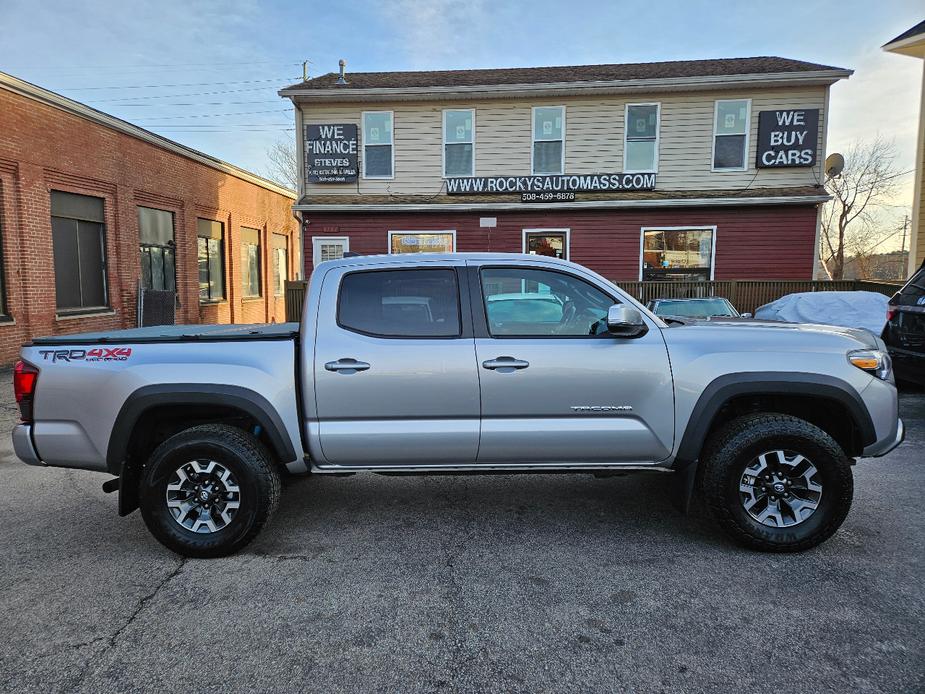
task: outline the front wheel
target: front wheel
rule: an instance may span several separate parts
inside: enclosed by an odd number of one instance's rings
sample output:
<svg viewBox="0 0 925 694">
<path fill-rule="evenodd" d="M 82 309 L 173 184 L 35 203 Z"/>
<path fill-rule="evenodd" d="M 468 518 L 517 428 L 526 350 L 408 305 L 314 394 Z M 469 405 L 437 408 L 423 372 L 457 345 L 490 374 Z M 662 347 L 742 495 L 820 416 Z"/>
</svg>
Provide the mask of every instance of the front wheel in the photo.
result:
<svg viewBox="0 0 925 694">
<path fill-rule="evenodd" d="M 853 496 L 853 479 L 849 460 L 838 444 L 824 431 L 804 420 L 789 415 L 765 413 L 742 417 L 725 425 L 708 442 L 701 460 L 703 469 L 702 490 L 713 515 L 733 538 L 754 549 L 776 552 L 800 551 L 816 546 L 833 535 L 847 516 Z"/>
<path fill-rule="evenodd" d="M 266 449 L 251 434 L 231 426 L 211 424 L 193 427 L 170 437 L 155 450 L 145 467 L 140 484 L 140 505 L 143 518 L 149 530 L 166 547 L 184 556 L 201 558 L 224 556 L 236 552 L 252 540 L 269 519 L 278 502 L 280 491 L 280 476 Z"/>
</svg>

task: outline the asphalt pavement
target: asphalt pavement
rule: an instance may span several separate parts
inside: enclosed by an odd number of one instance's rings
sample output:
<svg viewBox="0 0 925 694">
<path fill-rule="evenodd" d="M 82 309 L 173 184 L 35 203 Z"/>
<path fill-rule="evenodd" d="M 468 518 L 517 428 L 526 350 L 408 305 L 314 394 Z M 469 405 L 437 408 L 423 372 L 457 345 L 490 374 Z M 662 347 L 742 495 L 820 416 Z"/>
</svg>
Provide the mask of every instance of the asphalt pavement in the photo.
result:
<svg viewBox="0 0 925 694">
<path fill-rule="evenodd" d="M 701 692 L 912 692 L 925 690 L 925 459 L 925 394 L 903 395 L 900 406 L 909 431 L 905 444 L 885 458 L 857 463 L 855 504 L 843 528 L 823 546 L 798 555 L 752 553 L 729 542 L 706 515 L 682 516 L 668 503 L 666 480 L 657 475 L 596 479 L 589 475 L 299 478 L 288 481 L 279 512 L 260 537 L 238 556 L 216 560 L 182 560 L 150 538 L 138 513 L 119 519 L 115 497 L 100 490 L 105 474 L 27 467 L 14 458 L 8 434 L 17 414 L 5 379 L 0 416 L 0 691 L 158 692 L 162 691 L 335 692 Z"/>
</svg>

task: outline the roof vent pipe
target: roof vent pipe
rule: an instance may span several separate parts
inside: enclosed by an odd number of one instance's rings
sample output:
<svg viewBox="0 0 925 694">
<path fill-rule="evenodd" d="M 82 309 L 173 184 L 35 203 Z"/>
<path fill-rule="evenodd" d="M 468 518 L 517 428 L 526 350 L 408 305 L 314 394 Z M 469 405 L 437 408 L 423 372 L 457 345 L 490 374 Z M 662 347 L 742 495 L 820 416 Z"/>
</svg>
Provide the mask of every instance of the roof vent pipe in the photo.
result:
<svg viewBox="0 0 925 694">
<path fill-rule="evenodd" d="M 347 85 L 348 83 L 345 77 L 345 72 L 346 62 L 344 59 L 340 59 L 338 64 L 340 73 L 336 83 L 338 85 Z"/>
</svg>

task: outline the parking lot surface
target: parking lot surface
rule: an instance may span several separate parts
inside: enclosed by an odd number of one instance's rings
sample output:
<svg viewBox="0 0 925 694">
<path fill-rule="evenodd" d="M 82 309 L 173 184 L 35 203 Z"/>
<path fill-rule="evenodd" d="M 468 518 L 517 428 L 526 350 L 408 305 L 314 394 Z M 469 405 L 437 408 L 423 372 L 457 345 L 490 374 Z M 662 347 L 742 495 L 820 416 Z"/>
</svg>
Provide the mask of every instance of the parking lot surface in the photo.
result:
<svg viewBox="0 0 925 694">
<path fill-rule="evenodd" d="M 182 560 L 148 536 L 139 514 L 118 518 L 115 497 L 99 490 L 105 474 L 26 467 L 13 457 L 8 434 L 17 414 L 4 374 L 0 444 L 0 691 L 239 691 L 284 692 L 602 691 L 897 692 L 925 690 L 925 516 L 921 509 L 925 486 L 925 395 L 903 395 L 900 406 L 909 431 L 905 444 L 885 458 L 858 462 L 854 506 L 840 533 L 819 548 L 797 555 L 760 554 L 733 546 L 704 514 L 682 517 L 667 501 L 665 479 L 658 475 L 597 479 L 589 475 L 300 478 L 289 480 L 278 514 L 257 540 L 238 556 L 216 560 Z"/>
</svg>

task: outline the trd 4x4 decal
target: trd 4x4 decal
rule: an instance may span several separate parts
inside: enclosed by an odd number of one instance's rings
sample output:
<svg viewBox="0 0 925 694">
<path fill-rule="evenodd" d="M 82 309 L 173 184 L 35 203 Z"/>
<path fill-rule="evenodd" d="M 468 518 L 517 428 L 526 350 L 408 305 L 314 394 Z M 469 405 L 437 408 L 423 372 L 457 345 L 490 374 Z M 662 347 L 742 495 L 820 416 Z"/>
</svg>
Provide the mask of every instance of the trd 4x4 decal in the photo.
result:
<svg viewBox="0 0 925 694">
<path fill-rule="evenodd" d="M 80 349 L 40 350 L 43 360 L 55 362 L 60 361 L 64 362 L 79 361 L 92 362 L 107 361 L 125 361 L 132 355 L 132 349 L 128 347 L 103 347 L 86 350 Z"/>
</svg>

